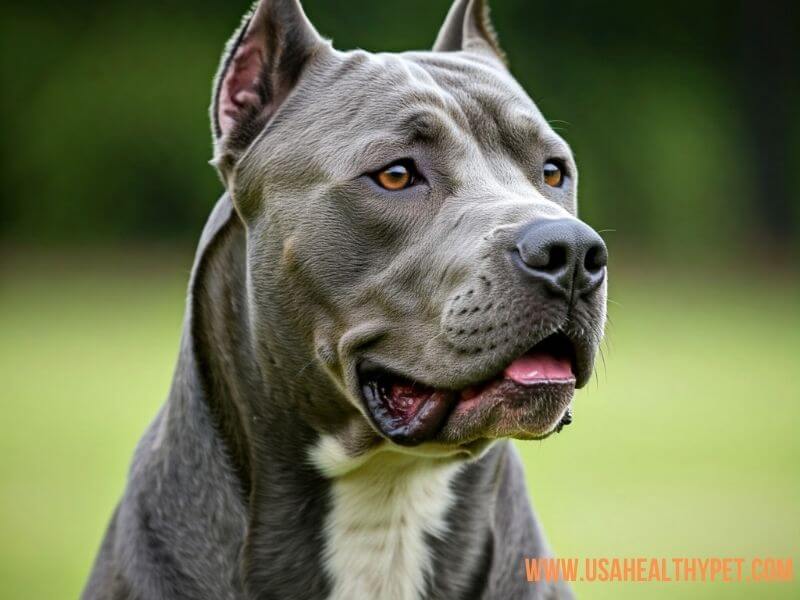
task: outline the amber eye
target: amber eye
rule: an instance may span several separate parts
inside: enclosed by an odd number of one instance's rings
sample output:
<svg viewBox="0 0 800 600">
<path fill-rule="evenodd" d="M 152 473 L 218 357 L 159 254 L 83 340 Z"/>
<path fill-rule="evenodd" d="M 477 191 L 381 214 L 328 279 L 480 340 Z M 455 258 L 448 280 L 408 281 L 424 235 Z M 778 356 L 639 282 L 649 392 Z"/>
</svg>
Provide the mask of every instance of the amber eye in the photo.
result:
<svg viewBox="0 0 800 600">
<path fill-rule="evenodd" d="M 407 161 L 399 161 L 391 164 L 373 175 L 373 179 L 383 188 L 390 191 L 398 191 L 409 187 L 416 182 L 416 173 L 414 169 L 413 164 Z"/>
<path fill-rule="evenodd" d="M 555 161 L 547 161 L 543 167 L 543 173 L 544 181 L 548 186 L 557 188 L 562 186 L 563 180 L 563 170 Z"/>
</svg>

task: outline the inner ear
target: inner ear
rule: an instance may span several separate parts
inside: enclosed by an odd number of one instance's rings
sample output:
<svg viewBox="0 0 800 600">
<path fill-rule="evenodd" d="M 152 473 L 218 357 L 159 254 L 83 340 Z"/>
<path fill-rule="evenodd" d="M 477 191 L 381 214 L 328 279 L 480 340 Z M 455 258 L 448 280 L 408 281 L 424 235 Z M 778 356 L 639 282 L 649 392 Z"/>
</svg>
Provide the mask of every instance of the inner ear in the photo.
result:
<svg viewBox="0 0 800 600">
<path fill-rule="evenodd" d="M 240 43 L 229 63 L 228 68 L 220 85 L 217 117 L 217 121 L 222 135 L 229 133 L 236 123 L 242 121 L 248 112 L 259 112 L 264 106 L 266 99 L 261 85 L 264 62 L 264 48 L 261 37 L 251 31 L 246 34 L 246 39 Z"/>
<path fill-rule="evenodd" d="M 259 0 L 227 46 L 217 75 L 211 109 L 212 124 L 215 146 L 215 160 L 221 160 L 224 154 L 244 149 L 257 134 L 260 129 L 275 113 L 296 84 L 307 62 L 325 43 L 305 16 L 298 0 Z"/>
</svg>

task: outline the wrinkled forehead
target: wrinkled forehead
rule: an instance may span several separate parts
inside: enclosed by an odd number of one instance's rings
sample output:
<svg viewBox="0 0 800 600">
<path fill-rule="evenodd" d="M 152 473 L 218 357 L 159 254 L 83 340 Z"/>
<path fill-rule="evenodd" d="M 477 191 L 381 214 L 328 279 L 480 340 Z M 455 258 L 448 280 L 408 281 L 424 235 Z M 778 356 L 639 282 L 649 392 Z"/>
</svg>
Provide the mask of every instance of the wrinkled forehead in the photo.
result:
<svg viewBox="0 0 800 600">
<path fill-rule="evenodd" d="M 382 146 L 391 146 L 395 151 L 422 141 L 455 152 L 477 144 L 484 150 L 513 150 L 514 146 L 530 146 L 539 143 L 566 151 L 566 144 L 552 130 L 528 95 L 505 69 L 491 59 L 460 52 L 445 53 L 415 52 L 396 54 L 374 54 L 362 51 L 337 53 L 334 61 L 321 65 L 310 73 L 292 107 L 277 119 L 295 131 L 286 137 L 293 146 L 302 145 L 306 153 L 325 140 L 320 150 L 329 156 L 334 153 L 340 158 L 380 155 Z"/>
<path fill-rule="evenodd" d="M 413 52 L 397 54 L 374 54 L 360 51 L 336 52 L 307 72 L 294 94 L 261 134 L 244 161 L 258 168 L 248 169 L 241 179 L 243 184 L 255 183 L 259 173 L 284 174 L 289 177 L 301 169 L 308 179 L 314 173 L 339 178 L 353 177 L 414 153 L 423 147 L 434 153 L 436 164 L 443 168 L 469 156 L 498 157 L 501 165 L 509 158 L 527 157 L 538 148 L 547 155 L 568 158 L 570 154 L 567 144 L 552 130 L 530 98 L 504 67 L 490 59 L 461 52 Z"/>
<path fill-rule="evenodd" d="M 344 58 L 343 69 L 350 71 L 351 85 L 357 88 L 354 95 L 360 98 L 361 116 L 375 125 L 383 125 L 389 130 L 427 136 L 442 134 L 441 128 L 456 129 L 471 136 L 486 139 L 515 132 L 548 135 L 550 129 L 531 99 L 505 69 L 490 59 L 464 53 L 409 52 L 400 54 L 353 54 Z"/>
<path fill-rule="evenodd" d="M 440 99 L 441 108 L 451 120 L 474 134 L 492 135 L 517 131 L 528 132 L 534 135 L 548 135 L 550 128 L 531 99 L 506 69 L 490 59 L 464 53 L 441 53 L 419 52 L 385 57 L 392 70 L 395 64 L 406 64 L 409 72 L 409 91 L 415 87 L 426 88 Z"/>
</svg>

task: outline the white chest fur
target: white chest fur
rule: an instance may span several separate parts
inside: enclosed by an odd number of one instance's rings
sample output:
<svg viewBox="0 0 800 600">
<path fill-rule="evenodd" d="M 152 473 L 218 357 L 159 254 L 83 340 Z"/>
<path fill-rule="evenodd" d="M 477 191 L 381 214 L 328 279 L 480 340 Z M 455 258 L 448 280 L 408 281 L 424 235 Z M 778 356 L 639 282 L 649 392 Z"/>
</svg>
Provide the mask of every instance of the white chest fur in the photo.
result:
<svg viewBox="0 0 800 600">
<path fill-rule="evenodd" d="M 458 467 L 453 461 L 405 455 L 394 452 L 379 452 L 366 459 L 349 459 L 336 441 L 325 437 L 315 451 L 313 460 L 322 471 L 333 478 L 331 510 L 326 520 L 324 564 L 333 585 L 329 600 L 383 599 L 388 600 L 419 600 L 424 592 L 427 578 L 431 575 L 432 559 L 425 535 L 441 536 L 446 533 L 445 515 L 452 501 L 450 482 Z"/>
</svg>

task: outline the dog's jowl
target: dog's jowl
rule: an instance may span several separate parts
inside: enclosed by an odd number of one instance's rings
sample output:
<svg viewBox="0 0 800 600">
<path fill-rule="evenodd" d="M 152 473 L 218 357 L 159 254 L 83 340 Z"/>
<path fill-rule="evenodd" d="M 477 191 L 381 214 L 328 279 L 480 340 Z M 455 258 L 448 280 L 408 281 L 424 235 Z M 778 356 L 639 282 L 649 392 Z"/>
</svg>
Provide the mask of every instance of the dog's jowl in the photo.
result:
<svg viewBox="0 0 800 600">
<path fill-rule="evenodd" d="M 528 583 L 522 559 L 550 553 L 530 505 L 520 461 L 508 439 L 542 439 L 569 423 L 574 390 L 588 381 L 605 322 L 606 248 L 598 235 L 576 217 L 577 170 L 568 146 L 550 127 L 508 70 L 480 0 L 456 0 L 431 51 L 384 54 L 337 51 L 313 29 L 296 0 L 261 0 L 227 45 L 216 80 L 211 108 L 215 164 L 226 188 L 203 230 L 193 269 L 179 359 L 169 397 L 137 448 L 125 492 L 114 514 L 83 596 L 88 599 L 185 599 L 437 600 L 571 597 L 566 583 Z"/>
</svg>

